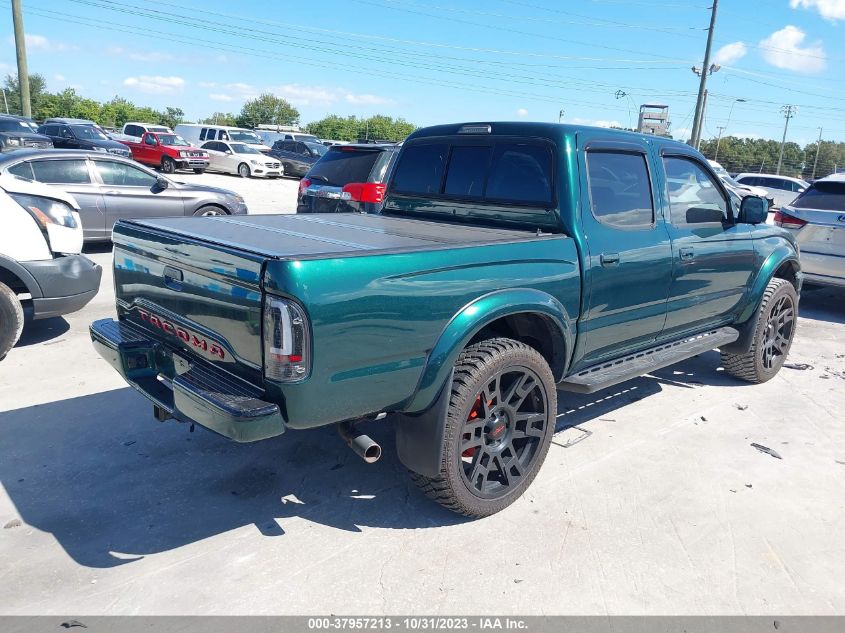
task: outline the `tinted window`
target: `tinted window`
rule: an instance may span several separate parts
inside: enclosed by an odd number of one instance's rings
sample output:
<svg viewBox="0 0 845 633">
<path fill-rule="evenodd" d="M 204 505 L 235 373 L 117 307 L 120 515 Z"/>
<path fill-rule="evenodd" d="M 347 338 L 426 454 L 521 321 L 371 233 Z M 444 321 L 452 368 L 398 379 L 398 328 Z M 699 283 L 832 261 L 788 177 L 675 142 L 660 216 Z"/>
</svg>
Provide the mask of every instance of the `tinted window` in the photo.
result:
<svg viewBox="0 0 845 633">
<path fill-rule="evenodd" d="M 326 184 L 336 186 L 343 186 L 349 183 L 360 182 L 368 182 L 377 159 L 386 152 L 353 148 L 347 149 L 338 149 L 332 148 L 318 161 L 314 165 L 308 173 L 308 177 L 313 179 L 316 184 Z"/>
<path fill-rule="evenodd" d="M 750 176 L 746 176 L 739 179 L 738 180 L 739 183 L 744 184 L 750 186 L 760 186 L 760 178 Z"/>
<path fill-rule="evenodd" d="M 115 186 L 127 186 L 152 187 L 157 181 L 156 177 L 142 170 L 130 165 L 122 163 L 109 161 L 95 161 L 95 165 L 104 184 Z"/>
<path fill-rule="evenodd" d="M 393 189 L 398 192 L 412 194 L 438 194 L 448 153 L 448 145 L 438 143 L 436 144 L 417 144 L 406 146 L 403 152 L 392 183 Z"/>
<path fill-rule="evenodd" d="M 727 218 L 727 203 L 715 182 L 702 166 L 690 159 L 674 157 L 666 157 L 664 161 L 667 179 L 667 187 L 671 213 L 672 223 L 678 225 L 720 222 Z"/>
<path fill-rule="evenodd" d="M 140 137 L 143 133 L 142 129 L 138 126 L 134 125 L 127 125 L 125 129 L 125 134 L 127 135 Z"/>
<path fill-rule="evenodd" d="M 825 182 L 821 181 L 813 184 L 803 193 L 796 198 L 789 206 L 800 208 L 835 211 L 840 212 L 845 211 L 845 182 Z"/>
<path fill-rule="evenodd" d="M 77 184 L 91 183 L 86 160 L 46 160 L 44 161 L 34 161 L 32 164 L 35 180 L 46 183 Z"/>
<path fill-rule="evenodd" d="M 482 197 L 486 178 L 492 152 L 492 147 L 467 147 L 457 146 L 452 149 L 444 191 L 445 194 L 466 197 Z"/>
<path fill-rule="evenodd" d="M 524 144 L 496 144 L 494 151 L 485 195 L 486 199 L 529 204 L 550 204 L 552 200 L 552 154 L 550 148 L 542 145 Z"/>
<path fill-rule="evenodd" d="M 590 202 L 593 215 L 602 223 L 623 228 L 642 228 L 652 226 L 654 219 L 653 201 L 650 180 L 645 156 L 641 154 L 593 151 L 588 153 L 587 160 Z"/>
<path fill-rule="evenodd" d="M 29 163 L 21 163 L 12 166 L 7 169 L 7 173 L 29 180 L 34 180 L 32 169 Z"/>
</svg>

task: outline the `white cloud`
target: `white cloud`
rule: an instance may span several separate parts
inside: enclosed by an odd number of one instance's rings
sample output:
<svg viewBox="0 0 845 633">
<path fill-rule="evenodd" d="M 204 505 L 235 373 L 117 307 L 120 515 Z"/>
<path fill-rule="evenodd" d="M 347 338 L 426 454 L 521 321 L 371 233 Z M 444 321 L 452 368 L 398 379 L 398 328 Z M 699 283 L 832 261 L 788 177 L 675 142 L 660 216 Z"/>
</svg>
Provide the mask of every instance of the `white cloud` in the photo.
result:
<svg viewBox="0 0 845 633">
<path fill-rule="evenodd" d="M 564 120 L 564 122 L 570 122 L 579 125 L 585 125 L 606 128 L 610 128 L 614 127 L 619 128 L 623 127 L 619 121 L 613 120 L 596 120 L 576 117 L 569 121 Z"/>
<path fill-rule="evenodd" d="M 288 84 L 270 88 L 269 92 L 285 99 L 294 105 L 302 106 L 315 104 L 324 105 L 329 105 L 335 103 L 340 97 L 339 90 L 316 86 L 311 86 L 296 84 Z"/>
<path fill-rule="evenodd" d="M 78 47 L 59 42 L 53 41 L 44 36 L 36 34 L 25 33 L 25 42 L 28 51 L 65 51 L 78 49 Z M 9 36 L 8 40 L 11 45 L 15 44 L 14 36 Z"/>
<path fill-rule="evenodd" d="M 345 99 L 348 103 L 356 105 L 381 105 L 393 103 L 393 100 L 375 95 L 369 94 L 354 94 L 350 93 L 345 95 Z"/>
<path fill-rule="evenodd" d="M 180 77 L 174 76 L 139 76 L 137 77 L 128 77 L 123 81 L 123 85 L 148 94 L 168 94 L 176 91 L 184 86 L 185 80 Z"/>
<path fill-rule="evenodd" d="M 826 63 L 826 54 L 820 42 L 805 47 L 801 46 L 807 36 L 802 30 L 794 26 L 788 25 L 782 29 L 773 33 L 760 42 L 762 55 L 766 62 L 778 68 L 804 73 L 816 73 L 824 70 Z"/>
<path fill-rule="evenodd" d="M 748 51 L 746 44 L 740 41 L 722 46 L 716 53 L 714 57 L 714 63 L 720 65 L 729 65 L 734 63 L 745 56 Z"/>
<path fill-rule="evenodd" d="M 233 96 L 223 93 L 212 93 L 208 95 L 209 99 L 216 101 L 220 101 L 229 102 L 234 100 Z"/>
<path fill-rule="evenodd" d="M 256 92 L 255 87 L 249 84 L 243 83 L 230 83 L 225 86 L 230 89 L 245 93 L 252 93 Z"/>
<path fill-rule="evenodd" d="M 156 63 L 165 62 L 173 60 L 173 56 L 169 54 L 156 51 L 150 52 L 137 52 L 128 54 L 129 59 L 136 61 L 150 63 Z"/>
<path fill-rule="evenodd" d="M 524 117 L 528 115 L 528 110 L 524 108 L 518 108 L 516 111 L 517 116 L 522 117 Z"/>
<path fill-rule="evenodd" d="M 841 20 L 845 19 L 845 0 L 790 0 L 790 7 L 795 8 L 814 9 L 824 18 L 831 21 Z"/>
<path fill-rule="evenodd" d="M 55 74 L 54 77 L 55 80 L 60 82 L 64 82 L 65 81 L 65 77 L 63 75 L 59 74 Z"/>
<path fill-rule="evenodd" d="M 124 53 L 125 51 L 126 50 L 121 47 L 116 46 L 112 46 L 107 49 L 110 54 L 119 55 Z"/>
<path fill-rule="evenodd" d="M 198 86 L 204 88 L 213 88 L 219 85 L 215 82 L 200 82 L 199 81 Z"/>
</svg>

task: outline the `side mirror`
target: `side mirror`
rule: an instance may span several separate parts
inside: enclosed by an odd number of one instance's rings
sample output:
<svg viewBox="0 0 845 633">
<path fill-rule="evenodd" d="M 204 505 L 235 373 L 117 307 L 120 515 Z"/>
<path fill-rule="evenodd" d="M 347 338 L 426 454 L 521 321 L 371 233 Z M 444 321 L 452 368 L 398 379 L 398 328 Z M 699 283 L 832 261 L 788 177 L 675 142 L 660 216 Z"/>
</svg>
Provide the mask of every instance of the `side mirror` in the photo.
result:
<svg viewBox="0 0 845 633">
<path fill-rule="evenodd" d="M 768 202 L 762 198 L 749 195 L 742 199 L 738 221 L 740 223 L 757 225 L 765 222 L 768 216 Z"/>
<path fill-rule="evenodd" d="M 805 192 L 805 188 L 799 188 L 797 191 L 798 194 L 803 193 Z"/>
<path fill-rule="evenodd" d="M 164 190 L 168 188 L 169 186 L 169 181 L 166 179 L 162 177 L 158 177 L 156 181 L 156 186 L 155 184 L 156 189 L 160 190 Z"/>
<path fill-rule="evenodd" d="M 233 154 L 232 150 L 227 149 L 224 153 L 228 155 L 232 155 Z"/>
</svg>

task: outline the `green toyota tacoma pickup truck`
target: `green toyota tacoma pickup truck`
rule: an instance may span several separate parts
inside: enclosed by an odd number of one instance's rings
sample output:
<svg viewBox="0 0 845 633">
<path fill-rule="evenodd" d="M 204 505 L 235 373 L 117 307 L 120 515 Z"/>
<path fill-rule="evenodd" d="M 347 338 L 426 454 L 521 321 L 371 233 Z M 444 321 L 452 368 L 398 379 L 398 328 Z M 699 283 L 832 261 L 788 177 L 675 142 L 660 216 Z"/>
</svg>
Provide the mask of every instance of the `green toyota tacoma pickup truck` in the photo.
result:
<svg viewBox="0 0 845 633">
<path fill-rule="evenodd" d="M 153 402 L 155 418 L 195 423 L 241 443 L 331 424 L 367 462 L 377 459 L 382 449 L 356 427 L 360 422 L 388 417 L 395 421 L 397 453 L 423 491 L 448 508 L 478 518 L 501 510 L 525 492 L 542 464 L 555 430 L 559 393 L 595 391 L 718 347 L 725 371 L 752 384 L 772 379 L 786 360 L 795 331 L 802 276 L 795 242 L 784 229 L 765 224 L 767 204 L 754 196 L 735 204 L 704 158 L 688 146 L 667 139 L 589 127 L 531 123 L 449 124 L 416 131 L 403 144 L 380 215 L 344 214 L 121 220 L 114 229 L 114 273 L 118 319 L 93 322 L 90 334 L 99 353 L 133 386 Z"/>
</svg>

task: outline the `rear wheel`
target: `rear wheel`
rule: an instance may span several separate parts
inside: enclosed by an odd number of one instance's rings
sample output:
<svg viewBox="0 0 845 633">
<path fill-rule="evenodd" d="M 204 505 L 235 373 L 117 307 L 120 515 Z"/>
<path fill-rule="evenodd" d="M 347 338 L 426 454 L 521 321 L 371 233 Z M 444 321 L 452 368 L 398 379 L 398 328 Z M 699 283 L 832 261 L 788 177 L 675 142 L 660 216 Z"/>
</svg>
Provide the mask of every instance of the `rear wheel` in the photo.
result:
<svg viewBox="0 0 845 633">
<path fill-rule="evenodd" d="M 238 173 L 242 178 L 246 178 L 250 177 L 251 173 L 249 166 L 245 163 L 241 163 L 238 167 Z"/>
<path fill-rule="evenodd" d="M 743 354 L 721 354 L 722 365 L 728 373 L 742 380 L 754 383 L 766 382 L 776 375 L 784 363 L 791 347 L 797 324 L 797 314 L 798 296 L 792 284 L 787 280 L 775 278 L 768 283 L 756 319 L 751 349 Z"/>
<path fill-rule="evenodd" d="M 176 170 L 176 164 L 174 160 L 166 156 L 162 158 L 161 165 L 161 171 L 168 174 L 173 174 Z"/>
<path fill-rule="evenodd" d="M 498 512 L 518 499 L 532 482 L 545 458 L 554 432 L 557 403 L 555 381 L 547 362 L 536 350 L 520 342 L 503 337 L 474 344 L 465 349 L 456 362 L 447 416 L 440 473 L 434 478 L 412 473 L 413 479 L 430 498 L 453 511 L 472 517 L 484 517 Z"/>
<path fill-rule="evenodd" d="M 226 211 L 218 207 L 211 205 L 207 205 L 202 207 L 195 211 L 193 215 L 196 216 L 210 217 L 213 216 L 220 216 L 229 215 Z"/>
<path fill-rule="evenodd" d="M 22 306 L 15 293 L 6 285 L 0 282 L 0 361 L 4 358 L 8 352 L 18 341 L 22 332 L 24 321 L 24 316 Z"/>
</svg>

